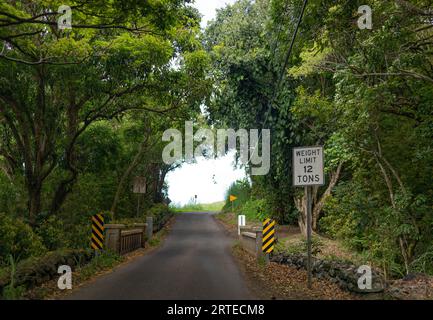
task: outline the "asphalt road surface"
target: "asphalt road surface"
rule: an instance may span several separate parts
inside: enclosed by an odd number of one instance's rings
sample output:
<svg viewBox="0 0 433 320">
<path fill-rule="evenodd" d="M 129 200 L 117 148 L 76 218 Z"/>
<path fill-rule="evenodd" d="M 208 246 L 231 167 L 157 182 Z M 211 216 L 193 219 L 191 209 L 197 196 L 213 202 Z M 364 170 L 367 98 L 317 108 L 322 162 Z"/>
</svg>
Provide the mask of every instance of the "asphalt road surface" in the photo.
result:
<svg viewBox="0 0 433 320">
<path fill-rule="evenodd" d="M 241 300 L 254 298 L 248 289 L 240 271 L 237 266 L 231 254 L 231 248 L 232 240 L 228 237 L 210 214 L 200 214 L 189 213 L 178 215 L 170 233 L 167 237 L 162 247 L 147 255 L 137 258 L 128 264 L 118 268 L 112 273 L 104 276 L 72 293 L 66 299 L 83 300 L 109 299 L 119 300 Z"/>
</svg>

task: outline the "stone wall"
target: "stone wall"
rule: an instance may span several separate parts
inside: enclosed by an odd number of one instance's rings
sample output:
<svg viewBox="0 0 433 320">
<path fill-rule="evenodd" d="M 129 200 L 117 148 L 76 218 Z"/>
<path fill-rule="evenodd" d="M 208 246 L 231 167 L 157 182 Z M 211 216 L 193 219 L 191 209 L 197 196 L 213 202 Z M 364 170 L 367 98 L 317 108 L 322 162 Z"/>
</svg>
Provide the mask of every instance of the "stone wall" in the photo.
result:
<svg viewBox="0 0 433 320">
<path fill-rule="evenodd" d="M 344 290 L 359 293 L 374 293 L 383 292 L 385 287 L 385 283 L 380 273 L 376 270 L 372 269 L 372 280 L 373 284 L 371 290 L 359 290 L 358 281 L 362 274 L 358 273 L 359 266 L 346 262 L 340 261 L 320 260 L 322 259 L 313 258 L 313 262 L 312 271 L 315 278 L 327 279 L 338 285 Z M 299 269 L 307 269 L 307 259 L 305 255 L 297 254 L 278 254 L 271 257 L 271 261 Z"/>
</svg>

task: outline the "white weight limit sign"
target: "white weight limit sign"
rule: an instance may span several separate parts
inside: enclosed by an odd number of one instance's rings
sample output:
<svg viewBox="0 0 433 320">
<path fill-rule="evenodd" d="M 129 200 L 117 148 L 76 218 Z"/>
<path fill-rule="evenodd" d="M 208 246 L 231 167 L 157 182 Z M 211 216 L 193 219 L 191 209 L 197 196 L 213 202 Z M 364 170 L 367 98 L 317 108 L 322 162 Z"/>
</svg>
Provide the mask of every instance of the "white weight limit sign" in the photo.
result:
<svg viewBox="0 0 433 320">
<path fill-rule="evenodd" d="M 318 186 L 322 186 L 325 184 L 324 177 L 324 152 L 323 147 L 304 147 L 300 148 L 293 148 L 293 184 L 295 187 Z"/>
</svg>

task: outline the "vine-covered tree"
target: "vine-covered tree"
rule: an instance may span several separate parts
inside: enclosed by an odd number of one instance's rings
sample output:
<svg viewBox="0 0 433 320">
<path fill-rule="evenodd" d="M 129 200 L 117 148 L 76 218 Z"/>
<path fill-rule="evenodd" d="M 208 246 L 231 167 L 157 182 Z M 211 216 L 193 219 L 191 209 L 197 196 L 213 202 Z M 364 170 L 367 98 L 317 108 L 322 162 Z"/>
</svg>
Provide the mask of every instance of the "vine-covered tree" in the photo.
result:
<svg viewBox="0 0 433 320">
<path fill-rule="evenodd" d="M 209 109 L 211 122 L 227 124 L 236 127 L 258 128 L 267 127 L 272 129 L 272 168 L 269 177 L 253 178 L 253 198 L 267 199 L 267 210 L 282 222 L 288 219 L 296 208 L 302 213 L 305 200 L 291 188 L 291 148 L 296 145 L 325 145 L 327 186 L 314 189 L 313 226 L 315 230 L 345 239 L 350 245 L 366 254 L 387 270 L 409 272 L 430 259 L 432 250 L 431 222 L 433 160 L 432 156 L 433 90 L 432 73 L 433 69 L 432 44 L 433 30 L 431 1 L 335 1 L 317 0 L 309 1 L 291 55 L 285 64 L 286 55 L 304 0 L 267 0 L 255 1 L 241 0 L 219 12 L 217 18 L 207 28 L 204 40 L 212 59 L 213 67 L 211 75 L 215 82 L 215 92 Z M 371 6 L 373 14 L 373 30 L 359 28 L 357 22 L 360 16 L 357 9 L 362 5 Z M 305 217 L 299 213 L 299 226 L 305 229 Z M 284 81 L 278 87 L 280 75 Z"/>
</svg>

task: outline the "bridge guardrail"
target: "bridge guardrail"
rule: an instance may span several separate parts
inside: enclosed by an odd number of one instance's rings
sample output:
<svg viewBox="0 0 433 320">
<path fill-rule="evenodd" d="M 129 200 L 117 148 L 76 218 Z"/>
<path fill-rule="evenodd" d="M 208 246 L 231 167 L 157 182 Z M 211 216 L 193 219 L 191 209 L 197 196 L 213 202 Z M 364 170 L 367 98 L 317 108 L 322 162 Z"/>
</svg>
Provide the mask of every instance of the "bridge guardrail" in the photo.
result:
<svg viewBox="0 0 433 320">
<path fill-rule="evenodd" d="M 151 219 L 147 218 L 150 223 L 136 224 L 131 225 L 133 226 L 128 226 L 121 224 L 107 224 L 105 227 L 105 249 L 115 252 L 122 255 L 136 250 L 140 248 L 144 248 L 146 240 L 151 240 L 147 238 L 153 233 Z"/>
<path fill-rule="evenodd" d="M 131 252 L 143 247 L 144 241 L 143 243 L 144 234 L 143 229 L 134 229 L 136 230 L 132 230 L 122 231 L 121 233 L 120 254 L 123 255 Z"/>
</svg>

